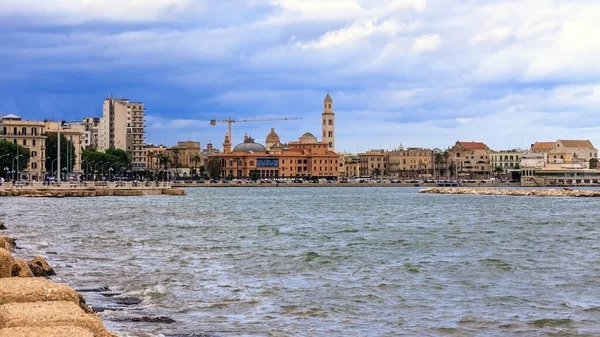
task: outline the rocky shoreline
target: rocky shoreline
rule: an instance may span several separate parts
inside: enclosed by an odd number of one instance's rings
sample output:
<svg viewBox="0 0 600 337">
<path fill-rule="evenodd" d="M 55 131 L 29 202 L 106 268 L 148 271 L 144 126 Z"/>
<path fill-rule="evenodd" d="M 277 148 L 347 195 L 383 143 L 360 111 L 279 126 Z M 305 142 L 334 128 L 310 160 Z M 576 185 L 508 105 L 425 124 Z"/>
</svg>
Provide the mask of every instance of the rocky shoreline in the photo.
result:
<svg viewBox="0 0 600 337">
<path fill-rule="evenodd" d="M 115 291 L 105 286 L 74 288 L 64 284 L 54 282 L 49 278 L 57 274 L 44 257 L 39 256 L 26 260 L 13 254 L 22 248 L 17 247 L 16 239 L 5 235 L 0 235 L 0 337 L 54 337 L 71 336 L 118 337 L 118 335 L 107 330 L 98 314 L 105 311 L 124 314 L 110 314 L 103 320 L 114 322 L 126 322 L 126 324 L 170 324 L 177 322 L 173 319 L 141 308 L 142 299 Z M 201 335 L 176 333 L 163 335 L 170 337 L 189 337 Z M 9 230 L 0 220 L 0 231 L 5 232 Z M 51 251 L 46 254 L 57 254 Z"/>
<path fill-rule="evenodd" d="M 66 285 L 53 282 L 46 277 L 55 275 L 54 271 L 42 256 L 37 256 L 28 261 L 13 256 L 16 245 L 15 239 L 0 235 L 0 337 L 18 336 L 37 337 L 77 336 L 86 337 L 119 337 L 105 329 L 102 321 L 86 303 L 85 299 L 72 288 Z M 5 229 L 4 224 L 0 222 Z"/>
<path fill-rule="evenodd" d="M 460 194 L 483 195 L 495 195 L 518 196 L 556 197 L 600 197 L 600 190 L 574 190 L 569 188 L 557 189 L 520 189 L 522 188 L 506 189 L 478 188 L 461 188 L 439 187 L 433 187 L 431 188 L 426 188 L 419 191 L 419 193 L 442 194 Z"/>
</svg>

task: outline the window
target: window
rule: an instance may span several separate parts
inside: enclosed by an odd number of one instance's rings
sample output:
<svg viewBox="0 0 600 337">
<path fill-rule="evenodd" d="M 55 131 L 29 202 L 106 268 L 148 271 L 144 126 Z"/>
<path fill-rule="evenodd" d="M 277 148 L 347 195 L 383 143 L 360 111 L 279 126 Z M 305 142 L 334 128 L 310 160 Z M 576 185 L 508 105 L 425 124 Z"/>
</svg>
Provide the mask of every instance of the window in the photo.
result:
<svg viewBox="0 0 600 337">
<path fill-rule="evenodd" d="M 32 141 L 32 145 L 35 146 L 36 146 L 36 141 L 34 138 Z"/>
<path fill-rule="evenodd" d="M 333 125 L 333 120 L 331 119 L 329 119 L 329 124 L 330 126 Z"/>
<path fill-rule="evenodd" d="M 323 131 L 323 137 L 326 137 L 326 131 Z"/>
<path fill-rule="evenodd" d="M 26 135 L 27 134 L 26 131 L 26 127 L 22 127 L 22 132 L 21 130 L 22 135 Z"/>
<path fill-rule="evenodd" d="M 23 145 L 26 146 L 27 144 L 26 139 L 23 139 Z"/>
<path fill-rule="evenodd" d="M 31 165 L 32 169 L 37 169 L 37 163 L 35 162 L 34 161 Z"/>
<path fill-rule="evenodd" d="M 323 123 L 323 125 L 326 125 L 326 120 L 324 118 Z"/>
</svg>

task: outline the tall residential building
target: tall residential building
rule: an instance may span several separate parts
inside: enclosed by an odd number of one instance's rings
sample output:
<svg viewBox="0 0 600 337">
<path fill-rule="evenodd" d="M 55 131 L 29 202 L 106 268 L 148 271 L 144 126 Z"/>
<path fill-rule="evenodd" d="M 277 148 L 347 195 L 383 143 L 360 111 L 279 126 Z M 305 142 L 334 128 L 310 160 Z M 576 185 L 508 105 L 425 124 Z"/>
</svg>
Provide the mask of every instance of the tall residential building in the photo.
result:
<svg viewBox="0 0 600 337">
<path fill-rule="evenodd" d="M 323 133 L 322 142 L 329 144 L 328 145 L 328 149 L 335 152 L 335 115 L 332 108 L 333 102 L 331 97 L 328 93 L 324 100 L 324 109 L 322 115 L 322 135 Z"/>
<path fill-rule="evenodd" d="M 144 146 L 144 136 L 145 132 L 144 119 L 145 108 L 143 103 L 139 102 L 131 102 L 127 99 L 116 99 L 111 96 L 103 102 L 103 115 L 100 120 L 98 134 L 98 150 L 104 151 L 112 147 L 127 151 L 131 156 L 133 170 L 142 170 L 146 169 L 146 158 Z"/>
<path fill-rule="evenodd" d="M 16 165 L 8 169 L 20 172 L 25 177 L 29 179 L 40 180 L 44 179 L 46 173 L 45 160 L 45 142 L 46 138 L 45 129 L 45 123 L 42 121 L 35 121 L 23 120 L 18 116 L 11 114 L 3 117 L 0 121 L 0 135 L 2 139 L 22 146 L 30 150 L 30 159 L 27 167 L 19 167 L 17 171 Z M 15 159 L 14 163 L 18 162 Z"/>
</svg>

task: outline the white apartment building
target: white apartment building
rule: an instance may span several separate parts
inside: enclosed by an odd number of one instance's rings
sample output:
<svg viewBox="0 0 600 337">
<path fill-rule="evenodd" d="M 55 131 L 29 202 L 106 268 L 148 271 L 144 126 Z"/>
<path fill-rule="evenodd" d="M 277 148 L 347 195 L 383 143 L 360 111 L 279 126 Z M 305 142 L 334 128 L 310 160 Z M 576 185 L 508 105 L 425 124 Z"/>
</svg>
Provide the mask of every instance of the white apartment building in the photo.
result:
<svg viewBox="0 0 600 337">
<path fill-rule="evenodd" d="M 131 156 L 133 170 L 142 170 L 146 169 L 146 152 L 144 148 L 144 138 L 145 132 L 144 117 L 145 111 L 144 104 L 140 102 L 132 102 L 127 99 L 116 99 L 111 96 L 104 101 L 103 106 L 103 115 L 99 122 L 98 133 L 98 150 L 104 151 L 112 147 L 127 151 Z"/>
<path fill-rule="evenodd" d="M 525 153 L 525 150 L 516 149 L 510 150 L 492 151 L 490 154 L 490 167 L 491 173 L 495 173 L 496 167 L 502 167 L 504 170 L 504 172 L 508 172 L 511 170 L 518 170 L 520 166 L 521 159 Z"/>
</svg>

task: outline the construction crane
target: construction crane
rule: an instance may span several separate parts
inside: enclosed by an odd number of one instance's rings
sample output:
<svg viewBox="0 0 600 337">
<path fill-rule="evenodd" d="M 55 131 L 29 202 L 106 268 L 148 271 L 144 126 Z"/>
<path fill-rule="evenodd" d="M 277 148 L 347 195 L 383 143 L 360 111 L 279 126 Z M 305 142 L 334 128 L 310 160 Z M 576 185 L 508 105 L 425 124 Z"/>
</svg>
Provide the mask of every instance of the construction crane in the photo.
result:
<svg viewBox="0 0 600 337">
<path fill-rule="evenodd" d="M 229 119 L 223 120 L 216 120 L 214 119 L 210 120 L 210 125 L 214 126 L 218 123 L 228 123 L 228 133 L 230 141 L 232 141 L 232 124 L 234 123 L 249 122 L 270 121 L 291 120 L 299 120 L 303 118 L 301 117 L 283 117 L 267 118 L 245 119 L 233 119 L 230 117 Z"/>
</svg>

